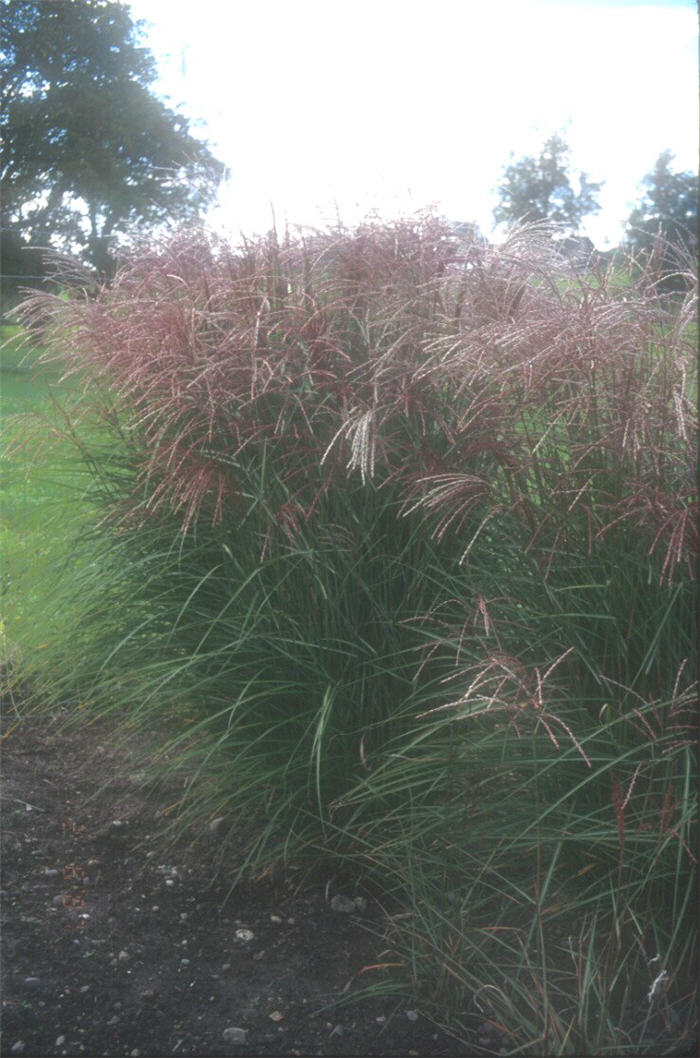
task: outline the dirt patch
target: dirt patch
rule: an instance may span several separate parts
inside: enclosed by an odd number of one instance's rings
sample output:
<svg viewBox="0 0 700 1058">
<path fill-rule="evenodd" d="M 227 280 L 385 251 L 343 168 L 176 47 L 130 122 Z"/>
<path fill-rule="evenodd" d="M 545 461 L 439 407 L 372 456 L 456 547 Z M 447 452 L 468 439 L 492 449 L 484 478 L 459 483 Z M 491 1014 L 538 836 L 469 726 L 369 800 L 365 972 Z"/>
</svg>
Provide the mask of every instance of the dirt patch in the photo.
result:
<svg viewBox="0 0 700 1058">
<path fill-rule="evenodd" d="M 475 1053 L 439 1029 L 404 1000 L 381 995 L 338 1006 L 371 974 L 386 982 L 391 969 L 366 969 L 391 960 L 378 907 L 355 892 L 291 875 L 241 883 L 233 891 L 224 873 L 214 871 L 205 847 L 177 843 L 163 857 L 158 840 L 167 824 L 163 803 L 147 798 L 128 747 L 110 748 L 110 730 L 96 725 L 70 735 L 45 722 L 26 721 L 17 727 L 7 724 L 3 750 L 2 837 L 3 1055 L 196 1055 L 452 1055 Z M 353 912 L 333 910 L 333 897 L 360 898 Z M 90 799 L 109 775 L 117 776 L 107 795 Z"/>
</svg>

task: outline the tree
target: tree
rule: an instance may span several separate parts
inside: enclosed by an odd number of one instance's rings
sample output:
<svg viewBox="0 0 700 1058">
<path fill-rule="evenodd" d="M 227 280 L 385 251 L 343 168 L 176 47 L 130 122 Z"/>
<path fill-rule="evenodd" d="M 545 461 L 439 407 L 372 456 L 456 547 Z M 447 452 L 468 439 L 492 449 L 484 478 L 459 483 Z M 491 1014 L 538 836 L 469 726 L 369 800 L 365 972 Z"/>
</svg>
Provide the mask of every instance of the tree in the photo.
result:
<svg viewBox="0 0 700 1058">
<path fill-rule="evenodd" d="M 569 173 L 569 148 L 564 139 L 556 133 L 545 142 L 538 157 L 526 156 L 505 168 L 502 182 L 499 187 L 500 203 L 494 210 L 494 217 L 497 222 L 515 223 L 524 220 L 533 222 L 548 221 L 560 224 L 572 234 L 578 230 L 583 217 L 600 209 L 596 196 L 603 184 L 590 182 L 584 172 L 577 173 L 578 191 L 573 189 Z"/>
<path fill-rule="evenodd" d="M 17 257 L 18 239 L 24 247 L 50 246 L 76 250 L 100 272 L 110 272 L 110 245 L 135 226 L 148 227 L 195 217 L 213 198 L 225 171 L 203 142 L 190 134 L 187 119 L 167 108 L 150 90 L 157 72 L 152 54 L 141 44 L 142 26 L 133 23 L 127 6 L 115 0 L 0 0 L 0 134 L 0 176 L 4 185 L 0 219 L 11 262 Z"/>
<path fill-rule="evenodd" d="M 684 248 L 695 258 L 698 251 L 698 201 L 699 185 L 698 176 L 690 172 L 674 172 L 671 167 L 674 156 L 670 150 L 665 150 L 659 156 L 652 171 L 645 176 L 641 184 L 646 193 L 629 217 L 626 234 L 626 243 L 629 250 L 642 262 L 649 256 L 660 238 L 663 242 L 660 265 L 665 287 L 674 287 L 673 275 L 678 271 L 678 250 Z"/>
</svg>

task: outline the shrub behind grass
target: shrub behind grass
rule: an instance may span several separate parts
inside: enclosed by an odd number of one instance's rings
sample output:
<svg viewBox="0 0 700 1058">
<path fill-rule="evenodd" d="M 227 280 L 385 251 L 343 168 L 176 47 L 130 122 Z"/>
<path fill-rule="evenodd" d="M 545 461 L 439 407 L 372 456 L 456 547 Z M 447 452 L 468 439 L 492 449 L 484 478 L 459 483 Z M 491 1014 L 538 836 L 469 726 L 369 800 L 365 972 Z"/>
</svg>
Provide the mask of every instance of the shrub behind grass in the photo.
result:
<svg viewBox="0 0 700 1058">
<path fill-rule="evenodd" d="M 611 275 L 568 277 L 542 231 L 525 228 L 499 249 L 456 240 L 440 220 L 424 219 L 230 246 L 188 236 L 136 256 L 95 300 L 33 298 L 22 310 L 84 391 L 65 428 L 89 474 L 85 501 L 100 513 L 51 582 L 42 574 L 30 597 L 43 600 L 41 622 L 24 609 L 11 624 L 43 703 L 75 700 L 79 722 L 103 714 L 162 735 L 154 770 L 183 771 L 184 793 L 173 809 L 176 826 L 196 831 L 223 817 L 221 851 L 238 873 L 331 856 L 380 890 L 401 916 L 391 921 L 405 983 L 442 1020 L 468 1035 L 477 1020 L 491 1019 L 514 1053 L 650 1053 L 688 1038 L 694 1023 L 694 756 L 696 514 L 692 291 L 683 302 L 657 292 L 650 273 L 626 286 Z"/>
</svg>

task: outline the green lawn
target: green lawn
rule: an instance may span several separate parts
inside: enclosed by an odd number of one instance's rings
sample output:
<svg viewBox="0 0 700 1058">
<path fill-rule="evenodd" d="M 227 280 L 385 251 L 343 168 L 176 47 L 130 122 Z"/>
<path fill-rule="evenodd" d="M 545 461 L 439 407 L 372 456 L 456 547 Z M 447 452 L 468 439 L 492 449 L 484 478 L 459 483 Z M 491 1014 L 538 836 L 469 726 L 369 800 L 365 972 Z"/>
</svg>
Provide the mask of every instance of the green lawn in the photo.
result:
<svg viewBox="0 0 700 1058">
<path fill-rule="evenodd" d="M 71 384 L 61 381 L 61 368 L 37 363 L 38 352 L 26 344 L 20 327 L 2 326 L 0 330 L 0 570 L 0 627 L 12 640 L 11 626 L 24 613 L 29 589 L 26 574 L 51 564 L 65 549 L 64 537 L 76 513 L 68 515 L 65 502 L 79 485 L 81 476 L 73 458 L 71 467 L 66 462 L 65 452 L 56 435 L 56 428 L 61 419 L 57 403 L 71 398 Z M 28 589 L 20 591 L 15 587 L 21 582 Z"/>
</svg>

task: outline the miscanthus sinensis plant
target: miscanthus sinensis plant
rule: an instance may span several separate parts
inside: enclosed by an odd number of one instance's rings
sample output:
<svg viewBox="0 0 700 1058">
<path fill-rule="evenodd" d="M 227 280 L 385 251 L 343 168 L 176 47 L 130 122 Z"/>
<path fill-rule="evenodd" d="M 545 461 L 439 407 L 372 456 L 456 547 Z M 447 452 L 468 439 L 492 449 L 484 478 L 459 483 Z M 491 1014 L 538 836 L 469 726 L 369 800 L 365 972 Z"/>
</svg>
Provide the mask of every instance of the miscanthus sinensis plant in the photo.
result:
<svg viewBox="0 0 700 1058">
<path fill-rule="evenodd" d="M 433 1015 L 473 1042 L 473 1025 L 489 1020 L 513 1054 L 637 1054 L 686 1045 L 694 1032 L 696 744 L 697 399 L 695 278 L 684 264 L 685 294 L 665 294 L 652 271 L 570 273 L 544 228 L 520 228 L 499 248 L 460 239 L 435 216 L 249 241 L 236 248 L 207 236 L 188 234 L 137 252 L 98 295 L 33 296 L 21 311 L 81 394 L 70 410 L 65 431 L 90 474 L 84 501 L 92 514 L 54 580 L 31 587 L 41 613 L 13 623 L 41 702 L 77 701 L 77 718 L 108 714 L 124 730 L 147 730 L 157 746 L 149 764 L 183 777 L 173 825 L 196 834 L 217 820 L 221 859 L 234 874 L 332 857 L 396 908 L 389 939 L 403 974 L 369 987 L 413 991 Z"/>
</svg>

